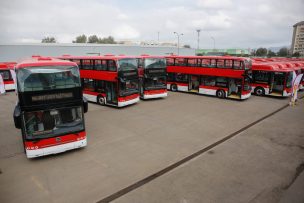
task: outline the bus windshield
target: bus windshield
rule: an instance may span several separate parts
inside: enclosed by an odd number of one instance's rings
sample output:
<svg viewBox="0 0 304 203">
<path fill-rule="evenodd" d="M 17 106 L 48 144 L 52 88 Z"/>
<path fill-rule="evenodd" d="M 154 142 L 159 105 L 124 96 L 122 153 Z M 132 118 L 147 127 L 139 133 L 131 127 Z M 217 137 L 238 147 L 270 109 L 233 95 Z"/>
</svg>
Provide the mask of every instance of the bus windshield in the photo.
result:
<svg viewBox="0 0 304 203">
<path fill-rule="evenodd" d="M 145 89 L 150 90 L 154 89 L 165 88 L 166 86 L 166 77 L 164 76 L 160 76 L 158 77 L 146 78 L 145 81 Z"/>
<path fill-rule="evenodd" d="M 36 138 L 43 138 L 56 136 L 75 132 L 84 130 L 82 107 L 70 107 L 68 108 L 56 109 L 40 111 L 25 112 L 23 116 L 24 120 L 26 136 L 33 139 Z"/>
<path fill-rule="evenodd" d="M 166 68 L 166 60 L 161 58 L 149 58 L 145 59 L 145 68 Z"/>
<path fill-rule="evenodd" d="M 122 59 L 118 60 L 119 70 L 124 71 L 133 70 L 137 70 L 138 64 L 138 60 L 134 58 L 135 59 Z"/>
<path fill-rule="evenodd" d="M 79 87 L 81 86 L 79 72 L 78 67 L 74 66 L 73 67 L 65 66 L 48 66 L 44 67 L 30 67 L 19 69 L 17 70 L 18 86 L 18 90 L 21 92 L 26 92 L 37 91 L 50 90 L 70 88 Z"/>
<path fill-rule="evenodd" d="M 139 90 L 138 83 L 138 79 L 127 79 L 125 80 L 121 80 L 120 83 L 120 96 L 126 96 L 136 93 L 138 93 L 138 88 Z"/>
</svg>

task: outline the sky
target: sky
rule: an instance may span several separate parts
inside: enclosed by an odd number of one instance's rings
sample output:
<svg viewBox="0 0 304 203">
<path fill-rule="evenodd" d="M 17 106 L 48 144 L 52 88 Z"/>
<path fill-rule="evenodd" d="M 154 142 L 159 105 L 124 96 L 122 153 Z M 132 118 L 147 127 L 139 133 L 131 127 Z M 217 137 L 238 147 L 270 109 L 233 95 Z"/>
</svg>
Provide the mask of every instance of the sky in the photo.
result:
<svg viewBox="0 0 304 203">
<path fill-rule="evenodd" d="M 59 43 L 70 43 L 79 35 L 84 34 L 88 36 L 95 34 L 100 37 L 112 36 L 117 40 L 150 41 L 158 41 L 158 34 L 160 42 L 177 42 L 177 37 L 174 32 L 180 33 L 180 44 L 187 44 L 197 49 L 197 29 L 201 29 L 200 36 L 200 48 L 223 48 L 246 48 L 269 47 L 290 46 L 291 42 L 293 24 L 304 20 L 304 0 L 176 0 L 69 0 L 0 0 L 0 43 L 39 43 L 45 36 L 54 36 Z"/>
</svg>

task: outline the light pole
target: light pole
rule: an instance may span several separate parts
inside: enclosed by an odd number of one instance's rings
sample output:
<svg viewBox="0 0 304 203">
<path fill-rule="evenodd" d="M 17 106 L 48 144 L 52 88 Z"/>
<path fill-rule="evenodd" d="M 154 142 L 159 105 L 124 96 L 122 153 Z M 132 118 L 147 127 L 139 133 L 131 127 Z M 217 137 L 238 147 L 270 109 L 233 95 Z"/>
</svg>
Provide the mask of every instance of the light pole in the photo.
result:
<svg viewBox="0 0 304 203">
<path fill-rule="evenodd" d="M 199 49 L 199 42 L 200 38 L 199 40 L 200 36 L 200 33 L 201 29 L 198 29 L 196 30 L 198 35 L 197 42 L 197 49 Z"/>
<path fill-rule="evenodd" d="M 215 38 L 213 37 L 210 38 L 213 39 L 213 48 L 215 51 Z"/>
<path fill-rule="evenodd" d="M 160 32 L 158 32 L 158 47 L 159 45 L 159 38 Z"/>
<path fill-rule="evenodd" d="M 182 37 L 183 33 L 180 33 L 180 34 L 176 32 L 173 33 L 177 35 L 177 39 L 178 43 L 177 41 L 178 54 L 176 55 L 179 55 L 179 42 L 180 40 L 179 39 L 181 35 Z"/>
</svg>

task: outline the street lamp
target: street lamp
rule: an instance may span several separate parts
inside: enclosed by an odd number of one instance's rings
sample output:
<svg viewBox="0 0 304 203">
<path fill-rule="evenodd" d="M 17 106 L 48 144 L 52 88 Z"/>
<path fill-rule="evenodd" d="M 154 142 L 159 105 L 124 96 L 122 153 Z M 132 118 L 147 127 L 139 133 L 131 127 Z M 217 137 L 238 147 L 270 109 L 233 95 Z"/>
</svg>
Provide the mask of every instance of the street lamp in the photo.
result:
<svg viewBox="0 0 304 203">
<path fill-rule="evenodd" d="M 198 29 L 196 30 L 198 35 L 197 42 L 197 49 L 199 49 L 199 42 L 200 38 L 199 40 L 200 36 L 200 33 L 201 29 Z"/>
<path fill-rule="evenodd" d="M 179 39 L 181 35 L 182 37 L 183 33 L 180 33 L 180 34 L 176 32 L 173 33 L 177 35 L 177 39 L 178 43 L 177 41 L 178 54 L 176 55 L 179 55 L 179 42 L 180 40 Z"/>
<path fill-rule="evenodd" d="M 215 38 L 213 37 L 210 38 L 213 39 L 213 48 L 215 51 Z"/>
</svg>

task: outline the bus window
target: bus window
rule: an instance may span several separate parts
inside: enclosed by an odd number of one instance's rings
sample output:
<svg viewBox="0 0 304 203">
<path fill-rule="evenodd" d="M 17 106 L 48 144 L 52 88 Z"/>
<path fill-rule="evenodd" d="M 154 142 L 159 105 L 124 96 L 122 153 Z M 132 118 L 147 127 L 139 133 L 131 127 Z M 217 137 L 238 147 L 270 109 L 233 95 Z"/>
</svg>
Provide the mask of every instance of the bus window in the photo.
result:
<svg viewBox="0 0 304 203">
<path fill-rule="evenodd" d="M 234 60 L 233 63 L 233 68 L 236 69 L 241 69 L 241 65 L 240 61 L 236 60 Z"/>
<path fill-rule="evenodd" d="M 117 69 L 116 70 L 116 65 L 114 60 L 108 60 L 108 70 L 111 71 L 116 71 Z"/>
<path fill-rule="evenodd" d="M 167 65 L 170 66 L 174 66 L 174 58 L 167 58 Z"/>
<path fill-rule="evenodd" d="M 210 67 L 216 67 L 216 59 L 211 59 Z"/>
<path fill-rule="evenodd" d="M 99 80 L 95 80 L 95 84 L 96 92 L 100 93 L 104 93 L 105 91 L 105 81 Z"/>
<path fill-rule="evenodd" d="M 216 86 L 221 87 L 227 87 L 227 78 L 223 77 L 217 77 L 216 80 Z"/>
<path fill-rule="evenodd" d="M 95 70 L 107 70 L 107 65 L 105 60 L 95 60 Z"/>
<path fill-rule="evenodd" d="M 253 71 L 253 81 L 255 82 L 268 83 L 269 77 L 269 72 L 263 71 Z"/>
<path fill-rule="evenodd" d="M 9 70 L 0 70 L 0 74 L 1 74 L 4 81 L 11 80 L 12 80 L 12 78 Z"/>
<path fill-rule="evenodd" d="M 185 66 L 186 65 L 185 60 L 187 59 L 182 58 L 178 58 L 176 59 L 175 60 L 175 65 L 178 66 Z"/>
<path fill-rule="evenodd" d="M 94 91 L 95 87 L 94 89 L 94 80 L 92 79 L 88 79 L 84 78 L 83 83 L 83 90 L 88 91 Z"/>
<path fill-rule="evenodd" d="M 93 60 L 82 60 L 82 69 L 89 70 L 93 70 Z"/>
<path fill-rule="evenodd" d="M 201 64 L 202 67 L 210 67 L 210 59 L 202 59 Z"/>
<path fill-rule="evenodd" d="M 197 66 L 197 62 L 196 59 L 188 59 L 188 64 L 187 62 L 188 66 L 192 66 L 193 67 Z"/>
<path fill-rule="evenodd" d="M 217 67 L 220 68 L 224 68 L 224 64 L 225 66 L 224 61 L 223 59 L 218 59 L 217 62 Z"/>
<path fill-rule="evenodd" d="M 179 73 L 177 73 L 176 76 L 176 81 L 179 82 L 188 82 L 188 75 Z"/>
<path fill-rule="evenodd" d="M 232 68 L 233 66 L 233 60 L 225 60 L 225 68 Z"/>
<path fill-rule="evenodd" d="M 207 77 L 205 80 L 205 85 L 208 86 L 215 86 L 216 84 L 216 78 L 214 77 Z"/>
</svg>

